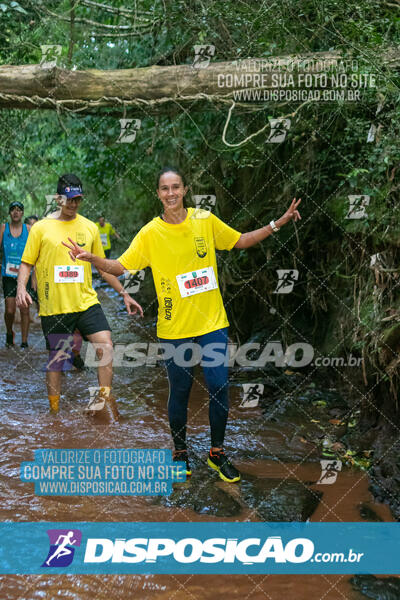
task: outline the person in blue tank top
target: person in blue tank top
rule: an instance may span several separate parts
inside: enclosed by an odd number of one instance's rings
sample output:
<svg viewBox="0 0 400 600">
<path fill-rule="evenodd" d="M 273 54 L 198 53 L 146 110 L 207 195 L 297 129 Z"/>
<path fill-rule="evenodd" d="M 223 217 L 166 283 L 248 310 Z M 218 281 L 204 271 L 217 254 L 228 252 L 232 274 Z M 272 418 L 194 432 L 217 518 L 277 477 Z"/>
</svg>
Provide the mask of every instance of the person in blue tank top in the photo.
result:
<svg viewBox="0 0 400 600">
<path fill-rule="evenodd" d="M 30 227 L 22 222 L 24 211 L 24 205 L 20 202 L 14 200 L 9 207 L 10 223 L 2 224 L 0 228 L 0 245 L 3 257 L 1 271 L 5 304 L 6 346 L 10 347 L 14 345 L 14 336 L 13 327 L 16 309 L 17 278 L 21 262 L 21 258 L 26 244 Z M 21 348 L 28 348 L 27 342 L 29 327 L 29 308 L 20 308 L 21 318 Z"/>
</svg>

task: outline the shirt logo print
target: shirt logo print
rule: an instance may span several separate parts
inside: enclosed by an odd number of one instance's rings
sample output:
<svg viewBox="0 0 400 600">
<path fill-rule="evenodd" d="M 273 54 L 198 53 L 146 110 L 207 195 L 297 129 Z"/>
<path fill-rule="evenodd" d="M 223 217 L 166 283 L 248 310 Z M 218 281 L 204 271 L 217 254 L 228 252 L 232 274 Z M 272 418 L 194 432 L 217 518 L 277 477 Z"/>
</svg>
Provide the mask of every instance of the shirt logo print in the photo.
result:
<svg viewBox="0 0 400 600">
<path fill-rule="evenodd" d="M 194 237 L 197 255 L 201 258 L 204 258 L 207 254 L 207 246 L 204 237 Z"/>
</svg>

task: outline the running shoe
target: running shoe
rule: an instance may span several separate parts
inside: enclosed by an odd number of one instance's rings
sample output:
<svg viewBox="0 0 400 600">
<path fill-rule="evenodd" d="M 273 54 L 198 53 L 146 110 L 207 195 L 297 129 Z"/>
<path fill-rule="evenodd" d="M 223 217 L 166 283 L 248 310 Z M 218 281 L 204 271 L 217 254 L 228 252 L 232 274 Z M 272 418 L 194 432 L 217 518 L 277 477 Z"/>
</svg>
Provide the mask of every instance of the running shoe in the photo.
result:
<svg viewBox="0 0 400 600">
<path fill-rule="evenodd" d="M 5 346 L 8 347 L 12 347 L 14 344 L 14 332 L 10 333 L 6 333 L 6 341 Z"/>
<path fill-rule="evenodd" d="M 232 464 L 227 458 L 223 450 L 213 452 L 210 450 L 207 462 L 210 467 L 214 470 L 218 472 L 219 476 L 223 481 L 231 483 L 238 482 L 241 478 L 238 470 Z"/>
<path fill-rule="evenodd" d="M 186 476 L 190 476 L 192 473 L 188 457 L 188 454 L 186 449 L 182 449 L 184 450 L 175 450 L 173 454 L 173 461 L 178 462 L 178 461 L 187 463 L 186 464 Z"/>
</svg>

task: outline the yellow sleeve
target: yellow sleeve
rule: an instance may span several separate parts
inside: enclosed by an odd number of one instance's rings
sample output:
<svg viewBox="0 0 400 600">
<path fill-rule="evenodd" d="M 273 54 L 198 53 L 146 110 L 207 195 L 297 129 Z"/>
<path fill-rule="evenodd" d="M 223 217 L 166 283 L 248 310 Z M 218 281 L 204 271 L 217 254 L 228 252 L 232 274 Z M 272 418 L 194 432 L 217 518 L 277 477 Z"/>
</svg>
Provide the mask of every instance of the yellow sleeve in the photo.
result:
<svg viewBox="0 0 400 600">
<path fill-rule="evenodd" d="M 105 257 L 104 250 L 102 245 L 100 236 L 98 228 L 97 228 L 93 231 L 94 237 L 91 252 L 94 254 L 103 258 Z"/>
<path fill-rule="evenodd" d="M 213 235 L 214 239 L 215 247 L 218 250 L 231 250 L 240 238 L 241 233 L 232 228 L 217 217 L 211 213 L 210 217 L 212 220 Z"/>
<path fill-rule="evenodd" d="M 111 224 L 109 224 L 109 234 L 112 235 L 115 233 L 115 230 Z"/>
<path fill-rule="evenodd" d="M 34 265 L 37 261 L 40 251 L 41 240 L 42 236 L 40 227 L 35 227 L 35 223 L 31 228 L 28 235 L 27 242 L 25 246 L 21 261 L 29 264 Z"/>
<path fill-rule="evenodd" d="M 126 251 L 117 259 L 122 265 L 126 269 L 130 271 L 143 269 L 150 265 L 150 256 L 148 251 L 144 233 L 142 229 L 135 237 Z"/>
</svg>

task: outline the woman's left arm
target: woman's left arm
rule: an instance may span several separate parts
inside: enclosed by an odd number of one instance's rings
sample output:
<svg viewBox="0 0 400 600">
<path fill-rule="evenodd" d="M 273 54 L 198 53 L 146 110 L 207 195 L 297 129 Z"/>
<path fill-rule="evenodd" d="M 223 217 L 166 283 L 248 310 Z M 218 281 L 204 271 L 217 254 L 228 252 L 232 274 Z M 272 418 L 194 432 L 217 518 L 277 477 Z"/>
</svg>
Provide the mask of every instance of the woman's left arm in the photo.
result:
<svg viewBox="0 0 400 600">
<path fill-rule="evenodd" d="M 235 248 L 244 249 L 251 247 L 260 242 L 292 220 L 296 221 L 302 219 L 297 208 L 301 201 L 301 199 L 297 200 L 294 198 L 288 210 L 277 221 L 273 222 L 275 229 L 269 224 L 259 229 L 242 234 L 235 246 Z"/>
</svg>

